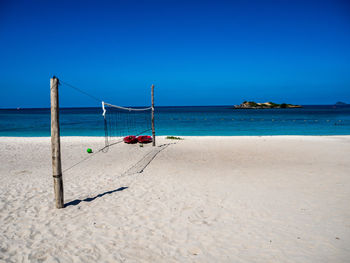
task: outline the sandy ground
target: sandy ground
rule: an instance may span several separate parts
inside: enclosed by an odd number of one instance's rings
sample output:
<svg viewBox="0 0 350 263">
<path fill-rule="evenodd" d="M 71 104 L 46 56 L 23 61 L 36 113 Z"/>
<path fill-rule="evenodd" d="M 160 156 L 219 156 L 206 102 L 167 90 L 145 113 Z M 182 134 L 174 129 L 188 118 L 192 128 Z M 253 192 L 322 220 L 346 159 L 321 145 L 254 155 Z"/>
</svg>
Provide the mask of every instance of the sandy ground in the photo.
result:
<svg viewBox="0 0 350 263">
<path fill-rule="evenodd" d="M 98 149 L 103 146 L 104 138 L 92 138 L 62 137 L 62 149 L 66 208 L 58 210 L 54 208 L 50 147 L 50 138 L 0 138 L 0 262 L 11 262 L 318 262 L 350 262 L 350 136 L 305 137 L 301 136 L 273 137 L 186 137 L 181 142 L 158 138 L 159 147 L 118 144 L 111 147 L 107 153 L 86 154 L 86 148 Z M 87 157 L 91 157 L 71 168 L 75 164 Z"/>
</svg>

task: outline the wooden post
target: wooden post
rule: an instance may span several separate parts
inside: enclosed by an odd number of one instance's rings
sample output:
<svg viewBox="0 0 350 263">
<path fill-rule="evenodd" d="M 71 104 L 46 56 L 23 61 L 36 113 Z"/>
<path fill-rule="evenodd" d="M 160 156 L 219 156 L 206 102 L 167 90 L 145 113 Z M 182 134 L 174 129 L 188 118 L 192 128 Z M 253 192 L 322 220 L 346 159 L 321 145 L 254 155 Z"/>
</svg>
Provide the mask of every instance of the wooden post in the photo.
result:
<svg viewBox="0 0 350 263">
<path fill-rule="evenodd" d="M 59 80 L 54 76 L 54 77 L 50 79 L 50 84 L 51 106 L 51 138 L 52 160 L 52 165 L 54 185 L 54 192 L 55 196 L 56 208 L 64 208 L 63 185 L 61 163 L 60 138 L 59 115 L 59 103 L 58 88 L 58 84 Z"/>
<path fill-rule="evenodd" d="M 153 138 L 152 142 L 152 146 L 156 146 L 155 130 L 154 119 L 154 87 L 153 83 L 151 87 L 151 91 L 152 107 L 152 136 Z"/>
</svg>

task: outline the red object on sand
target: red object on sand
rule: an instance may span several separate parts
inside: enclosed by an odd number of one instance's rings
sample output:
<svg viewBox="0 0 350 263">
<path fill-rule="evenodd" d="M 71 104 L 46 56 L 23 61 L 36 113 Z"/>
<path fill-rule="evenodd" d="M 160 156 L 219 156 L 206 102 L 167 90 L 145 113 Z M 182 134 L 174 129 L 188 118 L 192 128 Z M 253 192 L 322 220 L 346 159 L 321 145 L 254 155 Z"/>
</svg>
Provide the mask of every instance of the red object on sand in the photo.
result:
<svg viewBox="0 0 350 263">
<path fill-rule="evenodd" d="M 136 136 L 130 136 L 132 135 L 124 137 L 123 141 L 128 144 L 133 144 L 138 142 L 138 138 L 137 140 Z"/>
<path fill-rule="evenodd" d="M 137 139 L 139 143 L 148 143 L 152 142 L 152 137 L 150 136 L 139 136 Z"/>
</svg>

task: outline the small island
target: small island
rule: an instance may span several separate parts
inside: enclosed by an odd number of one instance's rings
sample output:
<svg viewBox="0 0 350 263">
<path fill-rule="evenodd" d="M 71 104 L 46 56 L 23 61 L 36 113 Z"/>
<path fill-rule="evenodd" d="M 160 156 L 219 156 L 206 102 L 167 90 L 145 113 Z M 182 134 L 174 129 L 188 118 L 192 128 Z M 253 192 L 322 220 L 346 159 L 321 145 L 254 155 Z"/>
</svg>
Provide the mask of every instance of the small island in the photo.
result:
<svg viewBox="0 0 350 263">
<path fill-rule="evenodd" d="M 350 105 L 344 102 L 338 101 L 340 102 L 337 102 L 335 105 L 339 106 Z"/>
<path fill-rule="evenodd" d="M 257 103 L 253 101 L 244 101 L 242 104 L 238 105 L 234 105 L 234 109 L 266 109 L 285 108 L 300 108 L 303 106 L 299 105 L 295 105 L 283 103 L 282 104 L 272 103 L 274 102 Z"/>
</svg>

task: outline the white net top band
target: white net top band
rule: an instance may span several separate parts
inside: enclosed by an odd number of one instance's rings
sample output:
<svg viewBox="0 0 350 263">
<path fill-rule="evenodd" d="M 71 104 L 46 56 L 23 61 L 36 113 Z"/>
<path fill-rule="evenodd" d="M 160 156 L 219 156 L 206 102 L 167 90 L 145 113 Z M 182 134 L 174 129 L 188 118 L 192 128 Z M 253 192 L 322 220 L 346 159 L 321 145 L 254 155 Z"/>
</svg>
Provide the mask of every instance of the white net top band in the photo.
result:
<svg viewBox="0 0 350 263">
<path fill-rule="evenodd" d="M 102 102 L 103 106 L 106 105 L 110 107 L 112 107 L 124 110 L 133 111 L 144 111 L 152 109 L 152 107 L 142 108 L 129 108 L 120 106 L 114 105 L 108 103 Z"/>
</svg>

